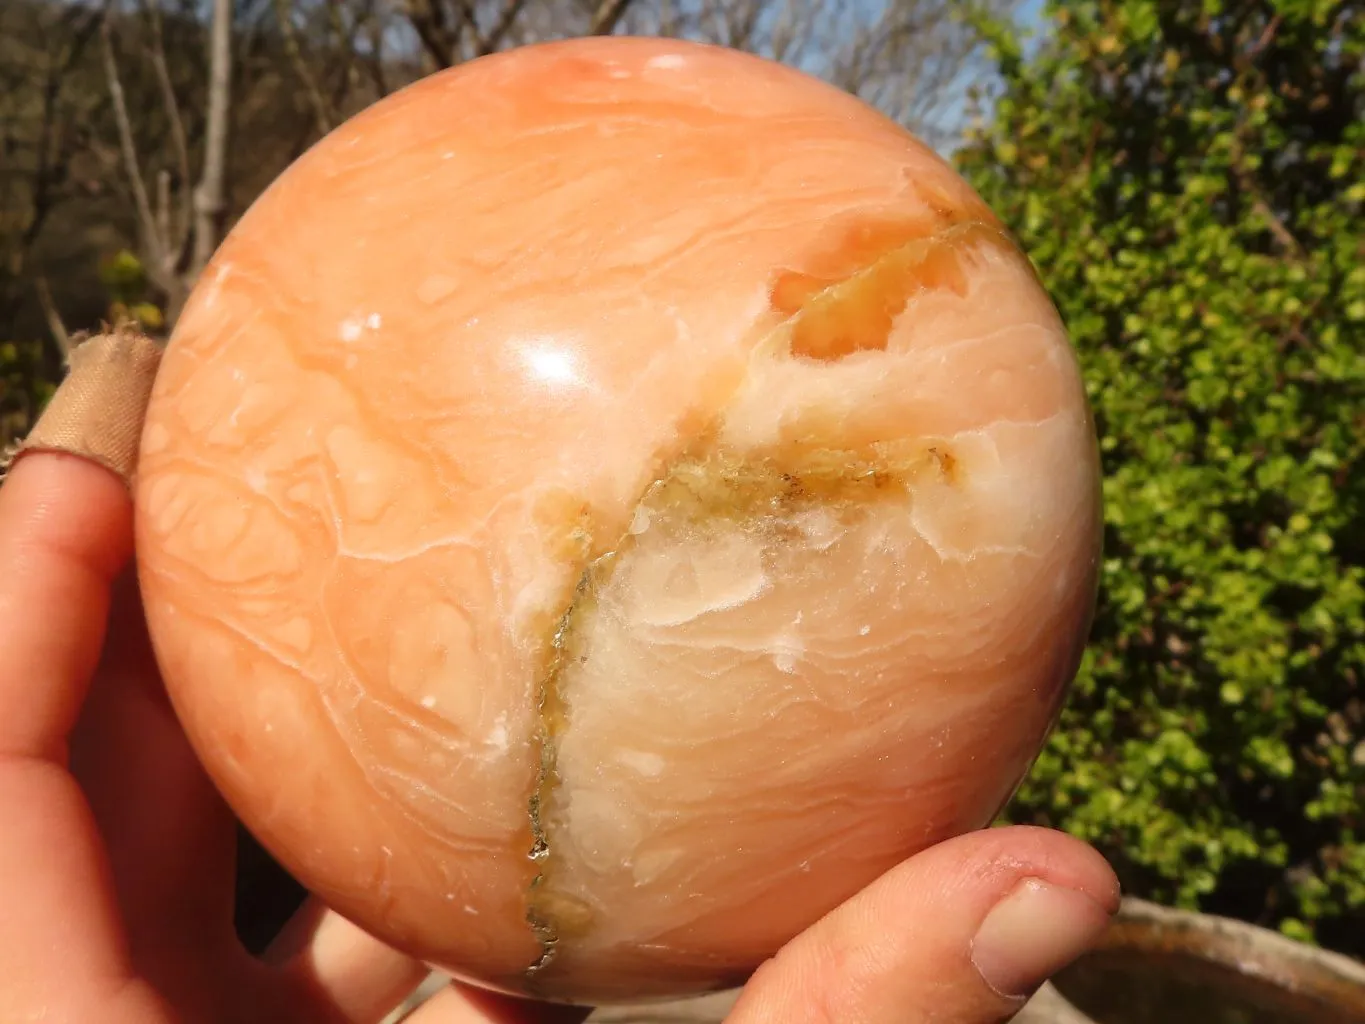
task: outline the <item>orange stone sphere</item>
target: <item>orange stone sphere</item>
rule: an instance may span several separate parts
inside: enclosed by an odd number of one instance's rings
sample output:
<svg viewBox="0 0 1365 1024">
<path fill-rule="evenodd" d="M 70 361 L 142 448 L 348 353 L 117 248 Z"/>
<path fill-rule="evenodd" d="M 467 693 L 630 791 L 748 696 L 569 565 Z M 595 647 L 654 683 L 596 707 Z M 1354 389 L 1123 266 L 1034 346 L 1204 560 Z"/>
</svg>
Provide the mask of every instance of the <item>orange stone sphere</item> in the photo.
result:
<svg viewBox="0 0 1365 1024">
<path fill-rule="evenodd" d="M 693 993 L 736 984 L 798 932 L 916 850 L 991 821 L 1038 752 L 1077 666 L 1093 607 L 1100 524 L 1096 444 L 1076 360 L 1052 303 L 993 215 L 950 167 L 892 122 L 843 92 L 774 62 L 698 44 L 616 37 L 527 47 L 429 77 L 347 122 L 289 168 L 232 231 L 199 282 L 167 348 L 148 413 L 136 490 L 138 562 L 152 638 L 174 706 L 206 768 L 247 827 L 311 891 L 374 934 L 466 980 L 539 998 L 592 1004 Z"/>
</svg>

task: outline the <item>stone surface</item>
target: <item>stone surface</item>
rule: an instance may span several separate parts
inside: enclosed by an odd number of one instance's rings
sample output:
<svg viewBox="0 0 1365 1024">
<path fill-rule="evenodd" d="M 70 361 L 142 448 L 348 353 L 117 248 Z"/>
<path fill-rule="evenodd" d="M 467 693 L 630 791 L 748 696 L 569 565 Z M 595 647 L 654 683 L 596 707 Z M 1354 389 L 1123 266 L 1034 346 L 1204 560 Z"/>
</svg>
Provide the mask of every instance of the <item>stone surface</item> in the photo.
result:
<svg viewBox="0 0 1365 1024">
<path fill-rule="evenodd" d="M 1077 663 L 1093 599 L 1099 527 L 1096 449 L 1076 362 L 1053 306 L 990 212 L 948 166 L 899 128 L 847 95 L 787 69 L 736 53 L 667 41 L 606 39 L 520 49 L 429 78 L 348 122 L 289 169 L 226 239 L 190 300 L 165 356 L 147 418 L 137 493 L 138 555 L 150 625 L 172 698 L 200 755 L 242 819 L 299 880 L 378 934 L 465 978 L 542 997 L 595 1003 L 694 994 L 735 984 L 792 935 L 910 853 L 992 819 L 1038 750 Z"/>
</svg>

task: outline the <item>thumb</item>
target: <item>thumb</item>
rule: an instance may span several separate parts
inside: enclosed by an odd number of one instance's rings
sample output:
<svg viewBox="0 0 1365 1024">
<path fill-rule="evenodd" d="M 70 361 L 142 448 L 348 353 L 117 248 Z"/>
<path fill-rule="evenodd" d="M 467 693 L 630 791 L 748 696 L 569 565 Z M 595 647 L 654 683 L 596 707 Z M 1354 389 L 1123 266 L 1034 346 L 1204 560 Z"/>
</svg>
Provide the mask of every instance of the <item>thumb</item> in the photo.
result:
<svg viewBox="0 0 1365 1024">
<path fill-rule="evenodd" d="M 994 1024 L 1010 1019 L 1045 980 L 1090 948 L 1106 928 L 1119 903 L 1118 883 L 1111 869 L 1093 849 L 1063 833 L 1031 827 L 1008 827 L 975 832 L 946 841 L 904 862 L 793 940 L 753 975 L 726 1024 Z"/>
</svg>

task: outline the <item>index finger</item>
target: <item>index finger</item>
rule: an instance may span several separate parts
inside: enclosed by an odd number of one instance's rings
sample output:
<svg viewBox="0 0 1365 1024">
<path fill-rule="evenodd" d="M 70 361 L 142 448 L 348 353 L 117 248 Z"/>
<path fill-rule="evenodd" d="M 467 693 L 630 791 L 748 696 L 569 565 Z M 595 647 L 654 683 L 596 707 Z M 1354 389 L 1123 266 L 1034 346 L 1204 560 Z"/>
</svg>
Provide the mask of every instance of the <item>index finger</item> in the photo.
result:
<svg viewBox="0 0 1365 1024">
<path fill-rule="evenodd" d="M 0 759 L 19 757 L 64 760 L 66 739 L 73 727 L 102 646 L 112 582 L 132 556 L 132 503 L 125 484 L 111 471 L 77 456 L 42 452 L 21 456 L 0 488 Z"/>
<path fill-rule="evenodd" d="M 0 836 L 0 978 L 0 1020 L 22 1020 L 40 1012 L 56 1019 L 81 1019 L 82 1010 L 124 991 L 132 976 L 126 943 L 100 835 L 83 795 L 65 765 L 67 740 L 81 707 L 102 646 L 112 581 L 129 559 L 132 551 L 132 505 L 124 483 L 112 471 L 79 457 L 37 451 L 21 457 L 0 489 Z"/>
</svg>

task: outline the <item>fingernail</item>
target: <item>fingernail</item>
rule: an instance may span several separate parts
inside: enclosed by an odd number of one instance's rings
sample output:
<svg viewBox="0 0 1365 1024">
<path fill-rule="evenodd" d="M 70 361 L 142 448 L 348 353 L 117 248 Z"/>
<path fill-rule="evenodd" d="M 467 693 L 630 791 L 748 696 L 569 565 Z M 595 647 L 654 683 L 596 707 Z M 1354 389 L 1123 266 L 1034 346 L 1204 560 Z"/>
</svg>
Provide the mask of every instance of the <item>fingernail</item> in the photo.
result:
<svg viewBox="0 0 1365 1024">
<path fill-rule="evenodd" d="M 1082 893 L 1035 879 L 1026 879 L 990 911 L 978 930 L 972 944 L 972 961 L 988 986 L 1006 997 L 1028 996 L 1052 975 L 1088 950 L 1107 928 L 1111 914 L 1096 901 Z"/>
</svg>

